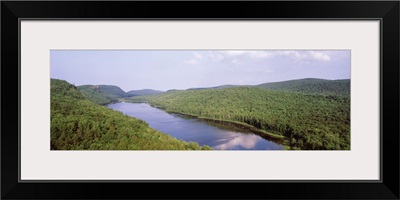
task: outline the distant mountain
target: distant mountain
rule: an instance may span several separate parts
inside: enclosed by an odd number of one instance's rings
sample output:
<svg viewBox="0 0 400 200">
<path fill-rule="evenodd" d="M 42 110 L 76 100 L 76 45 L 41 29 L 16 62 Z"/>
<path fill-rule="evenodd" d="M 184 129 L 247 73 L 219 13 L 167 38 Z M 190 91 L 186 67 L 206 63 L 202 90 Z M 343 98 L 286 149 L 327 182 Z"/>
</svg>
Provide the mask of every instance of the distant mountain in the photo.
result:
<svg viewBox="0 0 400 200">
<path fill-rule="evenodd" d="M 305 79 L 293 80 L 286 81 L 267 83 L 256 85 L 256 87 L 275 90 L 284 91 L 298 92 L 303 93 L 314 93 L 327 94 L 346 95 L 350 95 L 350 79 L 332 80 L 318 79 L 310 78 Z"/>
<path fill-rule="evenodd" d="M 311 78 L 304 79 L 292 80 L 287 81 L 267 83 L 262 84 L 258 85 L 223 85 L 214 87 L 192 88 L 186 90 L 199 90 L 218 89 L 222 89 L 239 87 L 243 86 L 250 87 L 255 87 L 283 91 L 298 92 L 302 93 L 315 94 L 338 95 L 350 95 L 350 79 L 332 80 L 321 79 Z"/>
<path fill-rule="evenodd" d="M 220 86 L 212 87 L 196 88 L 190 88 L 186 90 L 197 90 L 212 89 L 221 89 L 228 88 L 239 87 L 243 85 L 222 85 Z"/>
<path fill-rule="evenodd" d="M 182 90 L 176 89 L 171 89 L 166 91 L 167 92 L 179 91 L 183 91 Z"/>
<path fill-rule="evenodd" d="M 127 92 L 127 95 L 130 96 L 138 96 L 149 95 L 153 95 L 163 93 L 163 91 L 148 89 L 143 89 L 141 90 L 134 90 Z"/>
<path fill-rule="evenodd" d="M 128 97 L 127 93 L 117 86 L 109 85 L 83 85 L 81 86 L 77 86 L 78 90 L 88 99 L 98 104 L 104 105 L 112 102 L 120 98 Z"/>
<path fill-rule="evenodd" d="M 111 85 L 97 85 L 97 86 L 102 92 L 119 97 L 126 97 L 127 95 L 127 93 L 123 90 L 117 86 Z"/>
</svg>

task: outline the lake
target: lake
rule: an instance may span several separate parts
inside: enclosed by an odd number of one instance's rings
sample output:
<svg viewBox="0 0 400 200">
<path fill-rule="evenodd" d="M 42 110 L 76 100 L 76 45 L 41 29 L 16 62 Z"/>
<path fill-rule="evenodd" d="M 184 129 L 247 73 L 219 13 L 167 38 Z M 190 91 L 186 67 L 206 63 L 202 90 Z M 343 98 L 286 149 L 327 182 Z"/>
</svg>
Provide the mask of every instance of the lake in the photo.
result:
<svg viewBox="0 0 400 200">
<path fill-rule="evenodd" d="M 280 150 L 285 149 L 283 145 L 274 142 L 247 131 L 232 127 L 216 123 L 209 122 L 199 119 L 178 114 L 174 114 L 168 113 L 161 109 L 153 107 L 146 103 L 129 103 L 123 102 L 121 103 L 109 104 L 107 107 L 121 112 L 127 115 L 146 121 L 150 127 L 179 139 L 187 141 L 192 141 L 196 142 L 200 145 L 206 145 L 210 146 L 216 150 Z"/>
</svg>

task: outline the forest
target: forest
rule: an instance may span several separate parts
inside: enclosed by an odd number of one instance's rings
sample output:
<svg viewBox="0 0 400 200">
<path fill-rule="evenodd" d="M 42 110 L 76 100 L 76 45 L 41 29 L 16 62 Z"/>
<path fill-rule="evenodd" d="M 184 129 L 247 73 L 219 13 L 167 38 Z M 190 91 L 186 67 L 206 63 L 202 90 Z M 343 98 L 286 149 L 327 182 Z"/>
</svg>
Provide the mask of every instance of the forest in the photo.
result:
<svg viewBox="0 0 400 200">
<path fill-rule="evenodd" d="M 128 97 L 127 93 L 120 88 L 116 86 L 108 85 L 82 85 L 77 87 L 78 90 L 89 100 L 101 105 L 105 105 L 116 101 L 120 98 Z"/>
<path fill-rule="evenodd" d="M 302 79 L 286 81 L 260 84 L 255 87 L 257 87 L 274 90 L 284 91 L 288 91 L 304 93 L 315 94 L 338 95 L 343 95 L 347 96 L 350 95 L 350 79 L 333 80 L 329 80 L 310 78 Z"/>
<path fill-rule="evenodd" d="M 119 101 L 138 102 L 145 102 L 171 113 L 178 113 L 222 123 L 223 122 L 232 123 L 276 139 L 284 139 L 283 144 L 294 150 L 350 150 L 350 80 L 303 79 L 256 85 L 252 86 L 224 85 L 208 88 L 190 88 L 186 90 L 178 90 L 172 89 L 166 92 L 148 89 L 131 91 L 127 93 L 118 87 L 110 85 L 85 85 L 76 87 L 63 80 L 51 79 L 51 149 L 173 149 L 212 149 L 208 146 L 200 146 L 196 143 L 178 140 L 156 130 L 150 128 L 146 122 L 130 117 L 101 105 L 107 104 Z"/>
<path fill-rule="evenodd" d="M 268 89 L 267 87 L 251 86 L 242 86 L 193 89 L 187 90 L 173 90 L 157 95 L 133 97 L 126 99 L 131 102 L 147 102 L 154 106 L 161 108 L 168 112 L 185 114 L 217 121 L 228 121 L 248 124 L 257 128 L 277 135 L 284 136 L 291 149 L 316 150 L 346 150 L 350 149 L 350 95 L 346 95 L 348 92 L 334 92 L 351 89 L 347 84 L 349 81 L 340 81 L 340 83 L 329 86 L 325 83 L 316 84 L 317 80 L 312 80 L 312 87 L 306 90 L 300 88 L 306 88 L 307 81 L 303 81 L 303 84 L 295 83 L 279 85 L 272 85 L 275 89 Z"/>
<path fill-rule="evenodd" d="M 100 105 L 105 103 L 109 100 L 113 101 L 120 97 L 118 93 L 118 89 L 114 87 L 99 87 L 98 93 L 86 93 L 82 94 L 82 90 L 90 89 L 96 91 L 96 87 L 90 86 L 80 87 L 80 90 L 76 87 L 63 80 L 51 79 L 51 146 L 51 150 L 211 150 L 212 148 L 206 145 L 200 146 L 195 142 L 186 142 L 172 137 L 149 127 L 145 121 L 130 117 L 121 113 Z M 111 99 L 102 93 L 115 95 Z M 92 101 L 87 99 L 88 94 L 93 95 L 91 96 Z"/>
</svg>

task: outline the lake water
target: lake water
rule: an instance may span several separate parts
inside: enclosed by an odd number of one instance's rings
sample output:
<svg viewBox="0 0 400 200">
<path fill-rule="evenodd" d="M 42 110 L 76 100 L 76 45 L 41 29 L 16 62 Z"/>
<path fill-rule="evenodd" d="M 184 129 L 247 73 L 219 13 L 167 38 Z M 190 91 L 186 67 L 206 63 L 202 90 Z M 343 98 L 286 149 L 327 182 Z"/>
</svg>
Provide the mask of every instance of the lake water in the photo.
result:
<svg viewBox="0 0 400 200">
<path fill-rule="evenodd" d="M 193 141 L 198 143 L 201 145 L 207 145 L 217 150 L 281 150 L 285 147 L 281 145 L 263 138 L 258 135 L 248 132 L 245 130 L 240 130 L 219 124 L 207 122 L 203 120 L 182 115 L 168 113 L 163 110 L 153 107 L 146 103 L 116 103 L 114 104 L 109 104 L 108 107 L 115 110 L 120 111 L 125 114 L 145 121 L 149 124 L 149 126 L 162 132 L 182 140 L 189 141 Z"/>
</svg>

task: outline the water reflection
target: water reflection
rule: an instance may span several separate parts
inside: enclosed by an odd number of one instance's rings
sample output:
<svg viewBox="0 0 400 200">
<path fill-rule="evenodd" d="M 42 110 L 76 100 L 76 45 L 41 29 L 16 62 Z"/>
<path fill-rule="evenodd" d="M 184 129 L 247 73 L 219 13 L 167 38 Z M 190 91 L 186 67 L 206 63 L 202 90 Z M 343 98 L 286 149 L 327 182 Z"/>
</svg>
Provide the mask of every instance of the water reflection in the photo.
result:
<svg viewBox="0 0 400 200">
<path fill-rule="evenodd" d="M 228 127 L 221 124 L 217 124 L 177 114 L 171 114 L 159 109 L 144 103 L 117 103 L 108 105 L 108 107 L 122 112 L 130 116 L 144 120 L 153 128 L 177 138 L 187 141 L 194 141 L 202 145 L 207 145 L 217 150 L 279 150 L 283 149 L 283 146 L 272 141 L 267 140 L 259 136 L 234 127 Z"/>
<path fill-rule="evenodd" d="M 255 148 L 257 143 L 261 138 L 255 135 L 247 135 L 237 136 L 237 135 L 229 139 L 223 139 L 223 143 L 212 148 L 222 150 L 235 149 L 239 149 L 243 148 L 248 149 L 253 149 Z"/>
</svg>

